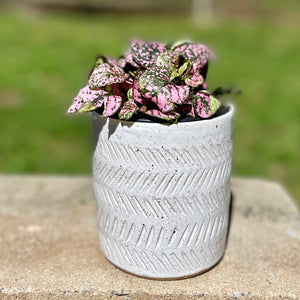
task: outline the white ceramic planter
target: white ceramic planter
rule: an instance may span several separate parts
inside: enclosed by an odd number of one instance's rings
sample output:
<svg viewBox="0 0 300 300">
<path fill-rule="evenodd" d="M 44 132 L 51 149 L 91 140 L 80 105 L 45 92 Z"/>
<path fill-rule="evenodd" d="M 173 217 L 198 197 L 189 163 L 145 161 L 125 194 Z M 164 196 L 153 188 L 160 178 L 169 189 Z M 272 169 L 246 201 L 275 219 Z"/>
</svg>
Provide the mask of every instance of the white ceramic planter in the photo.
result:
<svg viewBox="0 0 300 300">
<path fill-rule="evenodd" d="M 145 277 L 165 279 L 188 277 L 204 271 L 215 265 L 222 257 L 224 252 L 228 227 L 232 141 L 232 126 L 233 106 L 228 106 L 226 113 L 209 120 L 185 122 L 170 125 L 146 122 L 131 122 L 102 117 L 98 113 L 93 113 L 93 122 L 96 129 L 98 140 L 94 154 L 93 166 L 95 195 L 98 207 L 98 221 L 100 245 L 102 251 L 108 260 L 118 267 L 128 272 Z"/>
</svg>

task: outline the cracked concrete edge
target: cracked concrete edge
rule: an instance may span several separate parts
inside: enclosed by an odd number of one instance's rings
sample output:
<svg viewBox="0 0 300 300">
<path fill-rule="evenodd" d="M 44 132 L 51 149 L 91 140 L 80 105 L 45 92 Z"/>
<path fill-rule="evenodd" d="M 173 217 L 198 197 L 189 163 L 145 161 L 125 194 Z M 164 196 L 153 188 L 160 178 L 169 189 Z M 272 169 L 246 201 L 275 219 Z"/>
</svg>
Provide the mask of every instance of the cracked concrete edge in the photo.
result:
<svg viewBox="0 0 300 300">
<path fill-rule="evenodd" d="M 276 295 L 272 296 L 260 295 L 256 295 L 249 293 L 243 293 L 236 291 L 228 292 L 223 294 L 217 295 L 208 294 L 204 293 L 195 293 L 191 295 L 181 294 L 152 295 L 142 292 L 135 292 L 133 295 L 130 291 L 124 294 L 115 294 L 111 292 L 104 292 L 94 293 L 82 291 L 76 291 L 72 292 L 64 291 L 59 292 L 39 293 L 26 293 L 22 292 L 17 294 L 10 294 L 0 293 L 0 300 L 7 300 L 16 299 L 20 300 L 37 299 L 42 300 L 46 299 L 57 300 L 73 299 L 76 300 L 97 299 L 102 300 L 106 299 L 117 300 L 115 299 L 124 300 L 191 300 L 195 299 L 212 300 L 237 299 L 266 300 L 289 300 L 300 299 L 299 297 L 294 294 L 290 293 L 289 295 Z"/>
</svg>

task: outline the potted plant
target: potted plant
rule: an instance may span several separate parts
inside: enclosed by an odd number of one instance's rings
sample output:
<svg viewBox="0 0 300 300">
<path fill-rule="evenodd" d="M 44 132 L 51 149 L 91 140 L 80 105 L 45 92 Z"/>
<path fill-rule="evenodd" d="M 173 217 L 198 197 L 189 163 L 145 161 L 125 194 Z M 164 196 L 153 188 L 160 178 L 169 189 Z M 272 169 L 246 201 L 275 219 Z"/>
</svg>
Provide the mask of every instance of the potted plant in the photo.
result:
<svg viewBox="0 0 300 300">
<path fill-rule="evenodd" d="M 206 81 L 209 61 L 213 53 L 204 45 L 187 42 L 180 42 L 171 45 L 133 40 L 129 51 L 117 59 L 98 56 L 88 78 L 88 84 L 78 93 L 68 111 L 69 113 L 93 111 L 92 116 L 97 139 L 93 162 L 94 187 L 97 204 L 100 247 L 107 259 L 119 268 L 139 276 L 164 279 L 188 277 L 212 268 L 222 258 L 225 248 L 229 217 L 231 161 L 232 141 L 231 137 L 233 109 L 232 105 L 223 105 L 208 88 Z"/>
</svg>

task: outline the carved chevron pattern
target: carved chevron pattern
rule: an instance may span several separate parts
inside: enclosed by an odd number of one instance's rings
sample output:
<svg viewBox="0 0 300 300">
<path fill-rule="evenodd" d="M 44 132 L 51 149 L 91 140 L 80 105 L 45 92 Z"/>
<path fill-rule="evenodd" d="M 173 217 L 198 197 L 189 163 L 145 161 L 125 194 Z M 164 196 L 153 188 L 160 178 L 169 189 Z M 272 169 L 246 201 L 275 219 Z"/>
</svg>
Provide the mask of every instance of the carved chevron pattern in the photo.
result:
<svg viewBox="0 0 300 300">
<path fill-rule="evenodd" d="M 180 195 L 190 195 L 197 194 L 199 188 L 208 190 L 214 187 L 218 188 L 218 185 L 222 185 L 228 181 L 231 170 L 231 160 L 227 160 L 212 168 L 200 169 L 194 169 L 189 172 L 179 171 L 177 172 L 161 173 L 153 171 L 151 172 L 144 171 L 138 172 L 130 168 L 120 168 L 103 161 L 96 158 L 94 160 L 94 176 L 99 183 L 126 193 L 133 191 L 141 195 L 154 195 L 162 197 L 166 195 L 173 197 Z"/>
<path fill-rule="evenodd" d="M 112 227 L 108 226 L 108 232 L 100 232 L 100 239 L 102 240 L 104 253 L 110 259 L 117 262 L 116 264 L 121 267 L 126 267 L 129 265 L 138 270 L 138 272 L 149 271 L 155 276 L 167 274 L 171 274 L 175 271 L 180 273 L 186 269 L 196 269 L 200 266 L 207 267 L 218 260 L 220 253 L 223 253 L 225 245 L 225 239 L 223 234 L 214 247 L 211 246 L 211 242 L 219 238 L 219 235 L 226 225 L 224 216 L 218 217 L 208 223 L 208 225 L 195 223 L 194 226 L 186 226 L 183 231 L 175 232 L 176 228 L 171 232 L 162 227 L 156 233 L 153 225 L 148 230 L 144 224 L 137 232 L 134 224 L 127 224 L 125 232 L 118 233 L 118 230 L 114 231 L 114 223 L 116 219 L 112 222 Z M 149 245 L 155 242 L 156 246 L 149 249 Z M 106 216 L 102 218 L 106 221 Z"/>
<path fill-rule="evenodd" d="M 168 253 L 162 253 L 161 255 L 154 253 L 150 253 L 144 249 L 133 250 L 129 251 L 128 248 L 123 245 L 118 243 L 114 240 L 103 237 L 104 248 L 108 255 L 106 256 L 117 260 L 119 266 L 122 267 L 130 265 L 140 272 L 146 271 L 151 272 L 154 276 L 158 274 L 162 275 L 169 274 L 175 271 L 179 273 L 187 269 L 195 270 L 201 265 L 208 266 L 217 260 L 215 257 L 211 258 L 209 254 L 210 249 L 206 247 L 198 248 L 200 249 L 196 252 L 192 250 L 188 251 L 181 251 Z"/>
<path fill-rule="evenodd" d="M 147 168 L 152 167 L 157 167 L 169 170 L 172 169 L 178 169 L 178 166 L 207 166 L 213 166 L 229 159 L 231 155 L 231 142 L 229 141 L 218 144 L 210 144 L 206 147 L 202 146 L 200 150 L 193 146 L 180 149 L 175 149 L 169 150 L 165 148 L 156 149 L 154 148 L 151 149 L 134 147 L 130 145 L 126 145 L 109 141 L 101 137 L 101 134 L 99 137 L 98 146 L 96 150 L 96 155 L 106 161 L 110 161 L 116 165 L 129 166 L 133 168 L 142 164 Z"/>
<path fill-rule="evenodd" d="M 200 271 L 211 266 L 220 259 L 224 251 L 228 219 L 228 208 L 230 193 L 229 181 L 231 170 L 231 144 L 230 139 L 221 144 L 206 145 L 199 148 L 190 145 L 185 148 L 174 149 L 158 148 L 150 149 L 119 144 L 113 138 L 106 140 L 100 135 L 99 140 L 95 151 L 93 168 L 95 193 L 98 205 L 98 219 L 99 235 L 102 249 L 107 258 L 122 268 L 140 275 L 150 275 L 154 277 L 165 277 L 184 274 L 184 270 Z"/>
<path fill-rule="evenodd" d="M 95 185 L 96 196 L 98 200 L 103 202 L 102 206 L 111 207 L 116 212 L 118 211 L 124 214 L 137 216 L 140 215 L 147 218 L 166 218 L 179 217 L 193 215 L 206 215 L 211 212 L 222 209 L 229 196 L 230 191 L 229 189 L 229 185 L 211 190 L 205 193 L 203 191 L 190 197 L 184 195 L 180 197 L 175 197 L 171 198 L 165 197 L 159 198 L 143 196 L 137 196 L 133 194 L 129 194 L 121 193 L 95 181 L 94 187 Z"/>
<path fill-rule="evenodd" d="M 217 239 L 222 236 L 227 226 L 227 215 L 221 214 L 217 214 L 210 216 L 202 217 L 200 222 L 187 223 L 183 228 L 178 226 L 173 222 L 175 226 L 168 228 L 159 224 L 140 224 L 127 220 L 121 220 L 115 215 L 102 208 L 98 212 L 98 226 L 100 231 L 103 236 L 109 236 L 117 240 L 133 245 L 137 248 L 141 247 L 146 249 L 150 247 L 154 249 L 166 249 L 171 248 L 180 249 L 192 247 L 208 243 Z"/>
</svg>

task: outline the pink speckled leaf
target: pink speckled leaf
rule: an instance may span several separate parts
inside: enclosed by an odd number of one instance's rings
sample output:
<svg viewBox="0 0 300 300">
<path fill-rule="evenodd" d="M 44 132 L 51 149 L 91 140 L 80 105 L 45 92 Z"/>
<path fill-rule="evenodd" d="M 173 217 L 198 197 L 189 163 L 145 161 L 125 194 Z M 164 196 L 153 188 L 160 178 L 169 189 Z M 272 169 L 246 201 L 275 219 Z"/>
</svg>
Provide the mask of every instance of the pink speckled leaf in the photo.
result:
<svg viewBox="0 0 300 300">
<path fill-rule="evenodd" d="M 80 90 L 76 97 L 73 99 L 73 103 L 68 110 L 67 113 L 74 113 L 80 110 L 85 103 L 89 103 L 98 99 L 100 97 L 99 96 L 107 94 L 107 92 L 103 90 L 90 90 L 88 86 L 88 85 L 86 86 Z"/>
<path fill-rule="evenodd" d="M 126 64 L 127 63 L 134 67 L 134 68 L 138 68 L 140 67 L 133 59 L 133 55 L 130 51 L 126 53 L 125 53 L 124 57 L 125 59 L 125 66 Z"/>
<path fill-rule="evenodd" d="M 126 65 L 126 59 L 123 55 L 122 57 L 118 58 L 117 63 L 120 67 L 124 69 Z"/>
<path fill-rule="evenodd" d="M 167 49 L 162 44 L 155 42 L 147 42 L 135 40 L 133 40 L 131 44 L 131 51 L 133 59 L 135 62 L 145 68 L 147 68 L 156 63 L 157 58 L 160 53 L 166 51 Z"/>
<path fill-rule="evenodd" d="M 157 66 L 164 70 L 164 71 L 167 76 L 171 76 L 169 75 L 176 70 L 175 67 L 175 65 L 173 63 L 173 56 L 168 52 L 165 52 L 161 53 L 157 56 L 156 65 Z"/>
<path fill-rule="evenodd" d="M 196 114 L 202 118 L 207 118 L 211 116 L 210 103 L 210 98 L 208 93 L 201 91 L 199 91 L 199 92 L 192 96 L 192 103 L 195 110 Z"/>
<path fill-rule="evenodd" d="M 114 65 L 111 65 L 107 63 L 105 63 L 100 65 L 95 68 L 90 76 L 88 84 L 89 84 L 90 89 L 95 89 L 109 85 L 116 83 L 120 83 L 126 80 L 128 76 L 123 70 L 123 69 L 118 66 Z"/>
<path fill-rule="evenodd" d="M 87 102 L 81 107 L 79 111 L 82 112 L 88 112 L 104 106 L 103 115 L 104 116 L 110 116 L 115 114 L 119 109 L 122 103 L 122 97 L 114 95 L 105 95 L 101 96 L 97 99 L 91 102 Z"/>
<path fill-rule="evenodd" d="M 168 88 L 170 87 L 171 92 L 171 96 L 170 101 L 177 104 L 182 104 L 188 99 L 190 90 L 189 86 L 183 85 L 177 85 L 171 84 L 166 87 Z"/>
<path fill-rule="evenodd" d="M 142 104 L 146 104 L 146 99 L 144 99 L 138 88 L 138 82 L 139 78 L 142 73 L 141 69 L 140 71 L 137 72 L 133 80 L 132 94 L 132 98 L 137 102 Z"/>
<path fill-rule="evenodd" d="M 202 75 L 201 76 L 198 72 L 194 72 L 196 73 L 192 74 L 185 78 L 184 82 L 188 85 L 192 87 L 197 87 L 201 85 L 202 83 L 203 85 L 204 79 Z"/>
<path fill-rule="evenodd" d="M 173 103 L 181 105 L 182 104 L 188 99 L 189 95 L 189 87 L 187 86 L 181 86 L 170 83 L 162 87 L 157 94 L 151 101 L 155 102 L 162 112 L 168 112 L 174 110 L 176 106 Z"/>
<path fill-rule="evenodd" d="M 126 64 L 126 60 L 124 56 L 121 57 L 117 59 L 112 58 L 104 56 L 105 55 L 98 55 L 95 60 L 94 67 L 95 68 L 105 63 L 107 63 L 111 65 L 116 66 L 123 68 L 124 68 Z"/>
<path fill-rule="evenodd" d="M 144 97 L 155 97 L 161 88 L 169 83 L 169 78 L 161 71 L 162 69 L 158 67 L 148 69 L 143 72 L 140 76 L 138 80 L 138 89 Z"/>
<path fill-rule="evenodd" d="M 119 60 L 107 57 L 106 60 L 107 58 L 107 63 L 113 66 L 121 67 L 119 63 Z"/>
<path fill-rule="evenodd" d="M 74 98 L 73 100 L 73 104 L 68 108 L 67 113 L 75 113 L 79 110 L 82 105 L 80 105 L 80 99 L 78 99 Z"/>
<path fill-rule="evenodd" d="M 111 116 L 115 114 L 119 109 L 120 108 L 122 103 L 122 98 L 119 96 L 111 95 L 109 96 L 101 96 L 103 97 L 103 101 L 104 107 L 103 116 Z"/>
<path fill-rule="evenodd" d="M 121 109 L 120 110 L 118 115 L 119 117 L 119 119 L 123 119 L 128 120 L 137 112 L 138 112 L 139 107 L 138 106 L 134 101 L 130 100 L 128 100 L 123 104 Z"/>
<path fill-rule="evenodd" d="M 204 108 L 203 116 L 201 116 L 199 113 L 198 115 L 202 117 L 204 118 L 209 117 L 216 113 L 219 108 L 220 108 L 221 104 L 221 103 L 218 99 L 213 96 L 209 94 L 209 92 L 205 90 L 202 90 L 198 92 L 194 97 L 198 95 L 200 95 L 200 99 L 202 96 L 202 101 L 201 99 L 203 110 Z M 195 104 L 194 100 L 196 100 L 192 98 L 193 105 Z M 207 103 L 209 104 L 209 108 L 207 108 Z M 209 116 L 206 116 L 207 115 Z"/>
<path fill-rule="evenodd" d="M 189 59 L 190 60 L 196 65 L 200 68 L 205 65 L 208 61 L 209 59 L 213 57 L 213 55 L 211 51 L 207 46 L 200 44 L 189 43 L 185 43 L 180 45 L 173 50 L 173 53 L 176 54 L 182 55 L 185 59 Z"/>
<path fill-rule="evenodd" d="M 157 96 L 152 98 L 151 101 L 157 105 L 161 112 L 166 113 L 174 110 L 176 107 L 174 103 L 170 102 L 170 100 L 166 98 L 163 94 L 158 93 L 158 95 Z"/>
<path fill-rule="evenodd" d="M 108 57 L 107 57 L 103 55 L 98 55 L 95 60 L 94 68 L 95 67 L 97 67 L 105 63 L 109 63 L 107 64 L 119 66 L 118 61 L 118 60 Z"/>
<path fill-rule="evenodd" d="M 133 87 L 133 91 L 132 95 L 134 100 L 139 103 L 142 104 L 146 104 L 147 99 L 146 101 L 145 97 L 144 99 L 142 95 L 136 87 Z"/>
<path fill-rule="evenodd" d="M 176 112 L 174 112 L 164 113 L 156 109 L 151 109 L 153 110 L 147 110 L 145 113 L 145 114 L 156 118 L 165 120 L 170 121 L 176 121 L 180 116 L 180 114 Z"/>
</svg>

